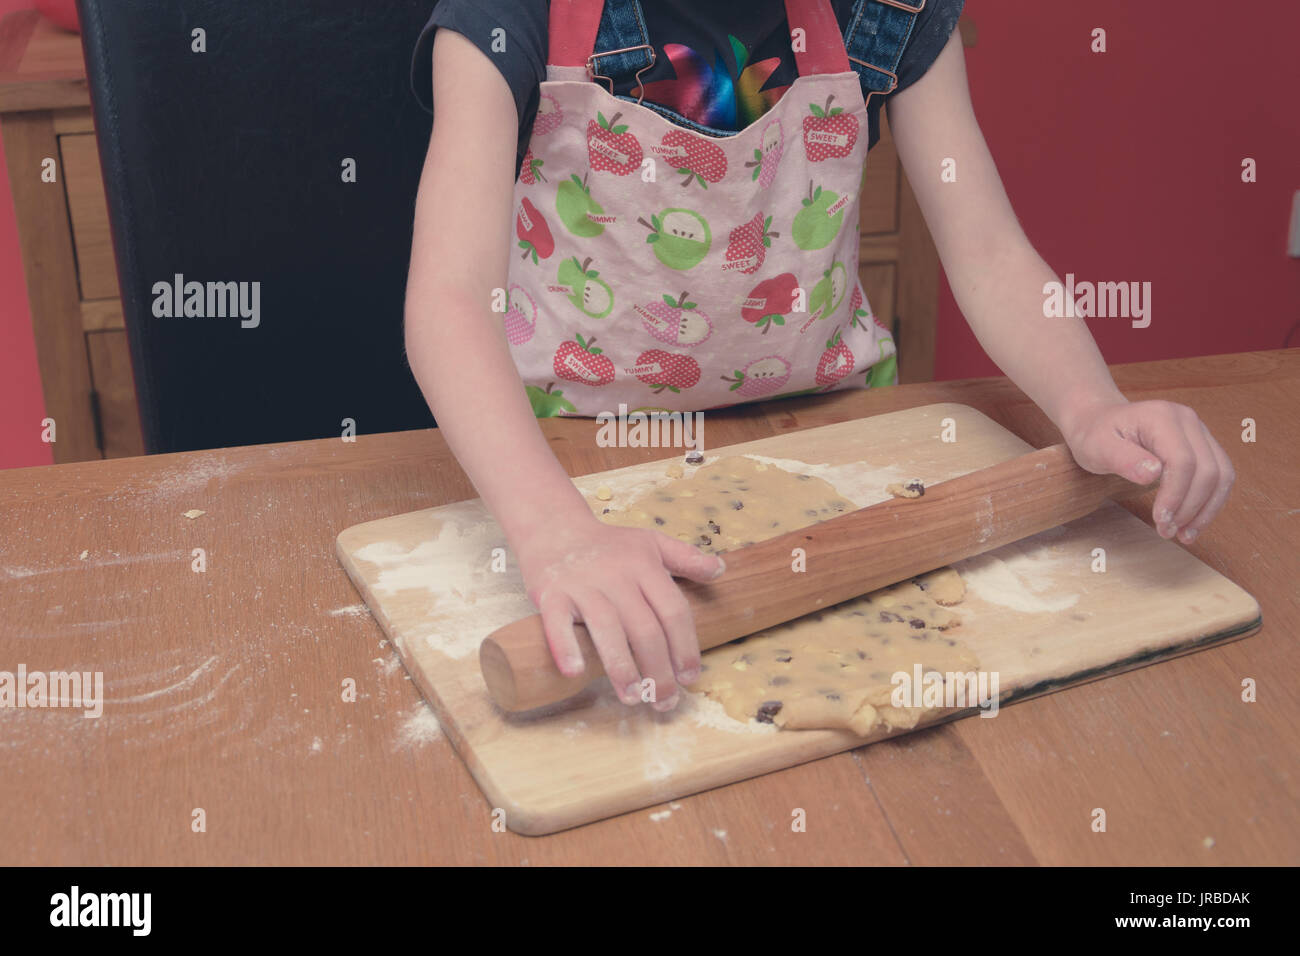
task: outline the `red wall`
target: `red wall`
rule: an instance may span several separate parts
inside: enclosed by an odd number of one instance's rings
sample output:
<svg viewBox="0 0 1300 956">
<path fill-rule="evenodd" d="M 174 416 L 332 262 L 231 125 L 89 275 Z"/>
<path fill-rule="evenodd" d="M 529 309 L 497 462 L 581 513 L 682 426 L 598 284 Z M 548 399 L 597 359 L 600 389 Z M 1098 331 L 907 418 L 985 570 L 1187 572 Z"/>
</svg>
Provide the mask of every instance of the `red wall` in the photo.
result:
<svg viewBox="0 0 1300 956">
<path fill-rule="evenodd" d="M 1293 192 L 1300 188 L 1300 54 L 1300 4 L 1239 5 L 1205 0 L 1091 0 L 1087 3 L 968 0 L 966 10 L 978 28 L 978 44 L 966 52 L 975 109 L 1025 233 L 1055 271 L 1089 281 L 1150 281 L 1153 285 L 1151 327 L 1134 330 L 1125 319 L 1090 319 L 1090 325 L 1108 362 L 1114 363 L 1281 347 L 1300 317 L 1300 260 L 1286 257 L 1286 234 Z M 966 325 L 945 284 L 941 291 L 936 378 L 999 374 Z M 1109 53 L 1090 53 L 1092 28 L 1105 28 Z M 1258 182 L 1241 183 L 1242 158 L 1257 160 Z"/>
<path fill-rule="evenodd" d="M 8 176 L 4 153 L 0 149 L 0 468 L 46 464 L 52 461 L 51 447 L 40 441 L 40 422 L 44 415 L 44 408 Z M 30 8 L 33 4 L 28 0 L 0 0 L 0 17 L 17 10 Z"/>
</svg>

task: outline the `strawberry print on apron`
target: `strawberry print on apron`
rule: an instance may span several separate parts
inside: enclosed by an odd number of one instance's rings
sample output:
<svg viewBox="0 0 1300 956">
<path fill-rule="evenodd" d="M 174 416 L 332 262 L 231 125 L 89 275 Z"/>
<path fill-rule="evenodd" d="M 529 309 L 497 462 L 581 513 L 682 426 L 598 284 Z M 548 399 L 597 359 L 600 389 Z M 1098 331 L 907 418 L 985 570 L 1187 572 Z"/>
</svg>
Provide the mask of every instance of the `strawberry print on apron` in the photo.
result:
<svg viewBox="0 0 1300 956">
<path fill-rule="evenodd" d="M 548 79 L 540 85 L 540 107 L 514 193 L 516 253 L 511 260 L 504 328 L 516 364 L 538 417 L 638 410 L 692 411 L 784 396 L 896 382 L 893 338 L 873 315 L 857 277 L 859 188 L 868 145 L 867 113 L 858 76 L 852 71 L 828 0 L 785 0 L 789 23 L 804 30 L 806 49 L 795 48 L 798 77 L 777 103 L 751 126 L 726 137 L 710 136 L 675 124 L 649 107 L 615 97 L 587 71 L 603 6 L 601 0 L 551 0 Z"/>
</svg>

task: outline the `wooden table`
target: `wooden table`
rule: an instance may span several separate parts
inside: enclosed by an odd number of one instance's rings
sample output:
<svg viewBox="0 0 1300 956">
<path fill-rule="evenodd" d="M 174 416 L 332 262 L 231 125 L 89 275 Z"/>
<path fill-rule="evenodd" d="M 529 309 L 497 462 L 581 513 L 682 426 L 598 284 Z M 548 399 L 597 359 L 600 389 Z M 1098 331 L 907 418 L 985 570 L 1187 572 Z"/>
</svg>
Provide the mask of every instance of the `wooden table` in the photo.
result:
<svg viewBox="0 0 1300 956">
<path fill-rule="evenodd" d="M 0 864 L 634 863 L 849 864 L 1296 864 L 1300 850 L 1299 556 L 1300 349 L 1118 366 L 1115 377 L 1130 397 L 1163 397 L 1193 405 L 1234 459 L 1240 478 L 1227 510 L 1192 550 L 1253 593 L 1263 606 L 1264 630 L 1242 641 L 1006 708 L 996 720 L 968 719 L 684 799 L 658 822 L 646 810 L 542 839 L 492 831 L 489 807 L 406 676 L 333 555 L 334 536 L 346 525 L 473 496 L 436 430 L 69 464 L 0 473 L 0 670 L 103 670 L 108 703 L 100 720 L 66 709 L 0 711 Z M 711 447 L 941 400 L 969 403 L 1039 446 L 1057 438 L 1048 421 L 1006 379 L 981 379 L 792 400 L 708 415 L 705 434 Z M 596 448 L 590 421 L 549 419 L 542 426 L 569 472 L 579 474 L 664 456 L 656 450 Z M 1258 443 L 1241 443 L 1241 420 L 1258 423 Z M 1241 702 L 1242 679 L 1257 681 L 1258 702 Z M 790 832 L 793 809 L 806 810 L 807 832 Z M 1106 810 L 1107 832 L 1091 831 L 1092 810 Z M 191 570 L 195 548 L 204 549 L 206 572 Z M 203 810 L 206 832 L 192 832 L 195 808 Z M 348 680 L 355 681 L 356 701 L 344 701 Z"/>
</svg>

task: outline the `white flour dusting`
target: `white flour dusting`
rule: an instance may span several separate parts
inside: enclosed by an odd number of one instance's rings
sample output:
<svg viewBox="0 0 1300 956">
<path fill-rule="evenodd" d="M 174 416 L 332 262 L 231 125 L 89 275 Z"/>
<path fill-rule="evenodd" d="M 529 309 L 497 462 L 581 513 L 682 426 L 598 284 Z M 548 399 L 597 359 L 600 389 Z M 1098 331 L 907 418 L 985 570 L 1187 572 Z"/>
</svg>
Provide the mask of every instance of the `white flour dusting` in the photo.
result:
<svg viewBox="0 0 1300 956">
<path fill-rule="evenodd" d="M 1004 546 L 997 551 L 956 562 L 954 566 L 972 594 L 987 602 L 1029 613 L 1046 613 L 1062 611 L 1075 605 L 1079 599 L 1079 593 L 1060 593 L 1057 579 L 1077 558 L 1063 556 L 1053 551 L 1046 541 L 1059 536 L 1057 528 Z"/>
<path fill-rule="evenodd" d="M 328 614 L 335 617 L 346 616 L 351 616 L 355 617 L 364 616 L 369 613 L 366 605 L 362 603 L 328 610 Z"/>
<path fill-rule="evenodd" d="M 423 592 L 429 601 L 418 618 L 436 622 L 426 633 L 414 635 L 414 639 L 455 660 L 476 653 L 483 639 L 496 629 L 536 612 L 525 593 L 522 578 L 514 561 L 507 556 L 505 572 L 492 572 L 493 549 L 506 547 L 505 537 L 494 521 L 485 517 L 472 520 L 452 516 L 442 523 L 438 535 L 409 549 L 393 542 L 376 542 L 359 549 L 354 556 L 380 568 L 375 590 L 387 595 L 405 591 Z M 472 617 L 449 628 L 449 618 L 466 605 L 473 605 Z M 439 607 L 451 609 L 450 614 L 436 612 Z"/>
<path fill-rule="evenodd" d="M 460 633 L 447 633 L 438 629 L 420 637 L 427 646 L 452 658 L 459 659 L 476 653 L 485 638 L 495 630 L 536 613 L 536 609 L 522 592 L 523 586 L 520 581 L 519 593 L 499 595 L 495 594 L 475 607 L 472 623 L 463 624 Z"/>
<path fill-rule="evenodd" d="M 399 731 L 398 744 L 404 747 L 419 746 L 437 739 L 442 735 L 442 729 L 433 710 L 422 702 L 411 715 L 407 717 Z"/>
<path fill-rule="evenodd" d="M 227 460 L 225 452 L 211 452 L 191 458 L 181 467 L 158 472 L 152 477 L 152 484 L 141 489 L 154 496 L 169 496 L 193 493 L 205 490 L 209 482 L 215 480 L 223 481 L 246 468 L 248 463 L 234 464 Z"/>
<path fill-rule="evenodd" d="M 657 822 L 661 822 L 671 817 L 673 811 L 669 809 L 661 811 L 649 813 L 650 820 Z"/>
<path fill-rule="evenodd" d="M 56 565 L 43 568 L 17 567 L 0 567 L 0 574 L 12 579 L 18 579 L 39 575 L 70 571 L 83 574 L 92 569 L 104 566 L 169 561 L 175 560 L 189 562 L 191 556 L 189 550 L 177 550 L 165 553 L 121 556 L 111 551 L 112 558 L 97 559 L 89 563 L 79 558 L 79 564 Z"/>
<path fill-rule="evenodd" d="M 645 779 L 650 782 L 657 782 L 669 779 L 678 769 L 690 760 L 696 739 L 693 730 L 671 712 L 665 716 L 651 710 L 646 712 L 647 720 L 642 722 L 639 727 L 641 741 L 643 745 L 642 758 Z"/>
<path fill-rule="evenodd" d="M 211 656 L 191 672 L 187 677 L 161 688 L 141 694 L 113 699 L 105 699 L 105 704 L 142 703 L 164 695 L 170 694 L 192 687 L 204 673 L 211 669 L 218 659 L 216 656 Z"/>
</svg>

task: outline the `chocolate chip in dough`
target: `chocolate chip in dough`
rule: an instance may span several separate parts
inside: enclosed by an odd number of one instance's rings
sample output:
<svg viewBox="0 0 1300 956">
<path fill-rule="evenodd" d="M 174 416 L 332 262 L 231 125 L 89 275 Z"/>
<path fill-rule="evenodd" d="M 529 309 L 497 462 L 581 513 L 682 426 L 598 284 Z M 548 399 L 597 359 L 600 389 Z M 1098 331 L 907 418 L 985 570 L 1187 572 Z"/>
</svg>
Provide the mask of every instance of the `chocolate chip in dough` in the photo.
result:
<svg viewBox="0 0 1300 956">
<path fill-rule="evenodd" d="M 704 459 L 703 453 L 697 450 L 693 450 L 687 454 L 685 459 L 688 464 L 700 464 Z"/>
<path fill-rule="evenodd" d="M 782 701 L 765 701 L 759 707 L 755 718 L 760 722 L 769 723 L 773 723 L 774 716 L 779 713 L 783 705 Z"/>
<path fill-rule="evenodd" d="M 730 503 L 731 508 L 734 510 L 743 510 L 744 506 L 743 502 L 737 499 L 733 499 Z"/>
<path fill-rule="evenodd" d="M 721 532 L 720 526 L 715 522 L 711 520 L 707 521 L 707 525 L 710 531 L 715 534 L 720 534 Z"/>
</svg>

